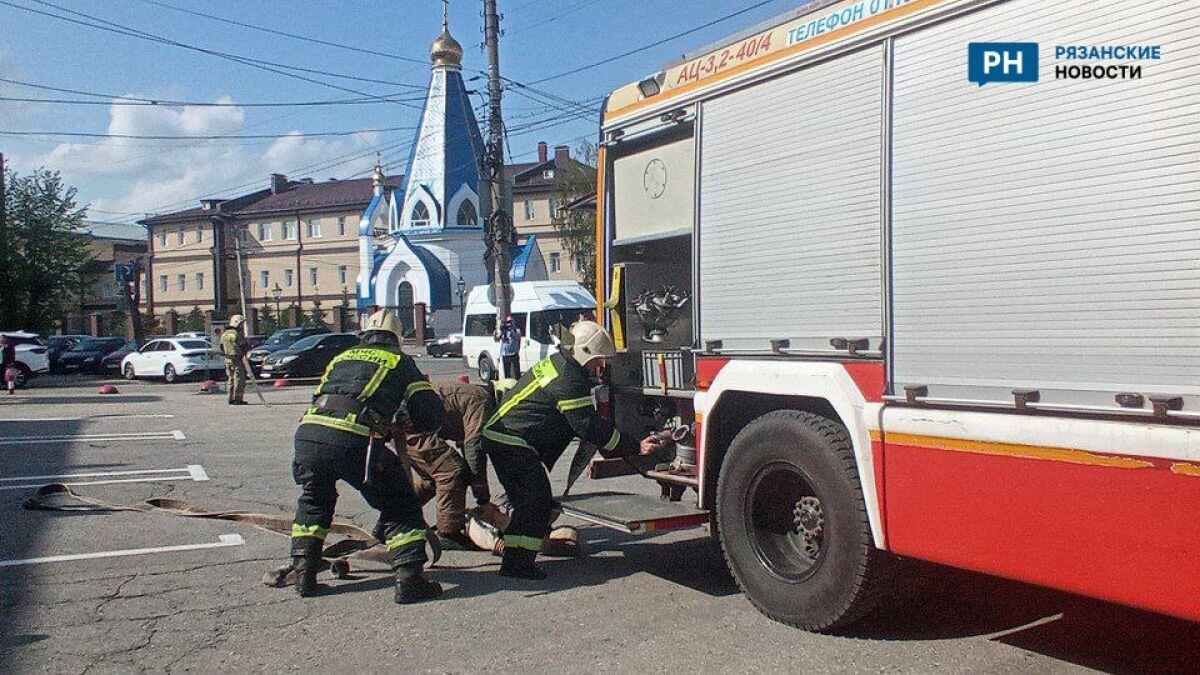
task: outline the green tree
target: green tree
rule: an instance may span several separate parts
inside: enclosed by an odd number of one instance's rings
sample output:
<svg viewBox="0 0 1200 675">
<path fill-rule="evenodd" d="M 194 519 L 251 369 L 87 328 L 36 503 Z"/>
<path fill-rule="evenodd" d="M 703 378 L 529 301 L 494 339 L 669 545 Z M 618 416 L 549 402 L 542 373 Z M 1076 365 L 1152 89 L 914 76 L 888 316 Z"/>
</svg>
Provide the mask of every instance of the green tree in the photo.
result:
<svg viewBox="0 0 1200 675">
<path fill-rule="evenodd" d="M 0 328 L 46 331 L 66 304 L 75 302 L 84 284 L 82 269 L 89 259 L 86 240 L 81 234 L 86 209 L 77 208 L 75 187 L 65 184 L 58 172 L 39 169 L 26 177 L 6 169 L 3 177 L 7 242 L 1 242 L 9 262 L 9 287 L 0 291 Z"/>
<path fill-rule="evenodd" d="M 198 306 L 194 306 L 192 310 L 184 317 L 180 324 L 181 332 L 196 332 L 203 331 L 205 327 L 205 319 L 204 315 Z"/>
<path fill-rule="evenodd" d="M 571 210 L 560 208 L 580 198 L 595 194 L 597 181 L 596 160 L 597 154 L 595 144 L 585 140 L 578 145 L 576 152 L 577 162 L 571 162 L 567 167 L 556 170 L 556 190 L 555 199 L 559 207 L 553 218 L 554 230 L 560 235 L 562 244 L 573 264 L 579 263 L 578 272 L 582 283 L 589 288 L 594 288 L 596 280 L 596 254 L 595 209 Z"/>
</svg>

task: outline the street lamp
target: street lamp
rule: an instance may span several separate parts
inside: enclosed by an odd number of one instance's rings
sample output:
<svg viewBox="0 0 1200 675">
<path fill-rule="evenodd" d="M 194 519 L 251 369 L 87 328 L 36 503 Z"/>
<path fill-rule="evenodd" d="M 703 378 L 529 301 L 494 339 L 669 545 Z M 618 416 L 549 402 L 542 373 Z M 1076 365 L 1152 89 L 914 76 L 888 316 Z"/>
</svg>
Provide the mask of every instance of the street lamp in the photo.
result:
<svg viewBox="0 0 1200 675">
<path fill-rule="evenodd" d="M 460 324 L 463 322 L 465 313 L 464 298 L 466 284 L 461 274 L 458 278 L 456 285 L 460 308 Z"/>
<path fill-rule="evenodd" d="M 271 293 L 276 305 L 276 319 L 277 325 L 282 325 L 280 304 L 283 291 L 277 281 L 271 291 Z"/>
</svg>

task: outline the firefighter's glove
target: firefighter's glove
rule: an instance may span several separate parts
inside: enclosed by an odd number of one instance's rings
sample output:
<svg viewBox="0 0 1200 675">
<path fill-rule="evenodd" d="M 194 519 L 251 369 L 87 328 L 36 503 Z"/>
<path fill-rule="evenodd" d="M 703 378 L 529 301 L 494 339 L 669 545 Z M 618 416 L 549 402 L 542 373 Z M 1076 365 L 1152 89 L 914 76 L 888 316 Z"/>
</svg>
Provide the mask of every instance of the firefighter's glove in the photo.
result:
<svg viewBox="0 0 1200 675">
<path fill-rule="evenodd" d="M 666 442 L 656 434 L 651 434 L 640 441 L 638 455 L 645 456 L 654 454 L 660 451 L 666 446 Z"/>
</svg>

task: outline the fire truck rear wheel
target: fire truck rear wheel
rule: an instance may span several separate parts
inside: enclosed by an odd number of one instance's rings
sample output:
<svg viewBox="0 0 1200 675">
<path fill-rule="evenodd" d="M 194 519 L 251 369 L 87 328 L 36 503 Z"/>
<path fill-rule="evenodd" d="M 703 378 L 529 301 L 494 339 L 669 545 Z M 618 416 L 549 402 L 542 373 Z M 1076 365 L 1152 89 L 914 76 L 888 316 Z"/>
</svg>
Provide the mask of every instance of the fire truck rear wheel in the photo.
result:
<svg viewBox="0 0 1200 675">
<path fill-rule="evenodd" d="M 722 463 L 716 501 L 716 519 L 724 556 L 739 585 L 757 609 L 772 619 L 806 630 L 821 631 L 844 627 L 864 617 L 877 605 L 884 585 L 885 554 L 873 546 L 864 497 L 847 431 L 841 424 L 811 413 L 788 410 L 771 412 L 751 422 L 736 435 Z"/>
</svg>

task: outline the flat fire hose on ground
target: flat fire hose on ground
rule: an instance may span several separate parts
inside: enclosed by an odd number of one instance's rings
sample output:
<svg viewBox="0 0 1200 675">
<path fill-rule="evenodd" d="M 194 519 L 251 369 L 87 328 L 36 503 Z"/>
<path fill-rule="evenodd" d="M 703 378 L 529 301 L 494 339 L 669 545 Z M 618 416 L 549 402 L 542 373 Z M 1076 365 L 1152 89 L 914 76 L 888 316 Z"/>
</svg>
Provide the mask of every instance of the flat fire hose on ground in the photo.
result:
<svg viewBox="0 0 1200 675">
<path fill-rule="evenodd" d="M 176 499 L 162 498 L 151 499 L 139 504 L 112 504 L 77 494 L 65 484 L 44 485 L 22 503 L 23 509 L 32 510 L 101 512 L 126 511 L 163 514 L 186 517 L 226 520 L 246 524 L 258 529 L 291 537 L 292 518 L 288 517 L 234 510 L 220 511 L 206 510 Z M 385 546 L 379 543 L 372 534 L 353 524 L 335 521 L 329 528 L 329 533 L 343 537 L 326 546 L 322 553 L 322 571 L 329 570 L 336 578 L 344 578 L 350 573 L 350 558 L 357 558 L 385 564 L 390 563 L 391 557 Z M 295 577 L 291 565 L 285 565 L 264 573 L 262 580 L 266 586 L 280 587 L 294 583 Z M 430 564 L 435 566 L 442 556 L 441 543 L 433 529 L 427 531 L 427 540 L 431 549 Z"/>
</svg>

